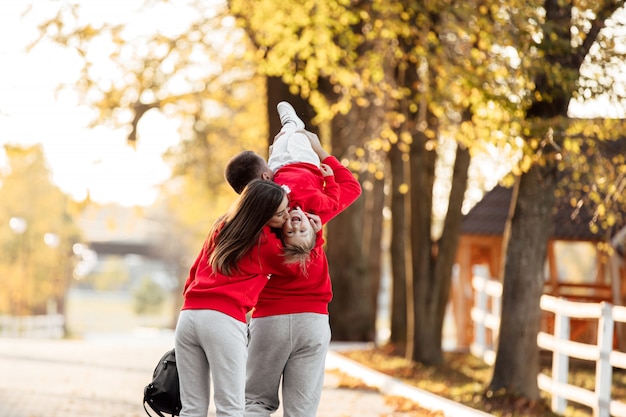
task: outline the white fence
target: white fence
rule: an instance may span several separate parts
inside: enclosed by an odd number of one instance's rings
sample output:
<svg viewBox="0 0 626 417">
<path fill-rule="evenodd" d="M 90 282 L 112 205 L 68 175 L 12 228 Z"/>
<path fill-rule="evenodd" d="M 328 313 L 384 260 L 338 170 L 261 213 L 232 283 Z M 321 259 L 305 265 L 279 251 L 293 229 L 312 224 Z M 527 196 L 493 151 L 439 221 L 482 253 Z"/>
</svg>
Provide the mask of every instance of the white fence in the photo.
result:
<svg viewBox="0 0 626 417">
<path fill-rule="evenodd" d="M 474 276 L 472 280 L 472 285 L 474 289 L 474 306 L 471 311 L 471 317 L 474 324 L 474 339 L 469 349 L 473 355 L 480 358 L 489 365 L 493 365 L 495 361 L 495 348 L 497 341 L 500 324 L 502 285 L 499 281 L 490 280 L 480 276 Z"/>
<path fill-rule="evenodd" d="M 65 320 L 63 315 L 59 314 L 52 314 L 48 315 L 24 316 L 0 316 L 0 337 L 46 338 L 62 338 L 64 335 Z"/>
<path fill-rule="evenodd" d="M 606 417 L 610 415 L 622 417 L 626 417 L 626 402 L 611 400 L 611 392 L 613 367 L 626 369 L 626 353 L 613 350 L 615 321 L 626 323 L 626 307 L 614 306 L 606 302 L 596 303 L 588 303 L 574 302 L 545 295 L 541 299 L 541 309 L 555 313 L 554 336 L 540 331 L 538 338 L 538 346 L 553 352 L 552 377 L 542 374 L 538 376 L 539 388 L 550 393 L 552 397 L 552 408 L 555 412 L 564 413 L 567 399 L 590 407 L 595 417 Z M 567 383 L 569 357 L 592 361 L 596 361 L 595 388 L 593 392 Z M 598 330 L 597 345 L 592 345 L 570 341 L 570 318 L 598 319 Z"/>
<path fill-rule="evenodd" d="M 615 322 L 626 323 L 626 307 L 612 305 L 608 303 L 585 303 L 568 301 L 543 294 L 540 303 L 542 310 L 555 313 L 554 335 L 540 331 L 537 339 L 539 347 L 553 352 L 551 377 L 541 372 L 538 376 L 538 385 L 540 389 L 549 393 L 552 398 L 551 407 L 554 412 L 563 414 L 568 400 L 592 408 L 594 417 L 626 417 L 626 402 L 611 399 L 612 373 L 614 368 L 626 369 L 626 353 L 613 350 L 613 346 Z M 472 310 L 472 318 L 474 322 L 474 341 L 470 351 L 492 366 L 495 358 L 494 346 L 496 345 L 502 290 L 500 282 L 476 276 L 472 282 L 475 292 L 475 304 Z M 569 357 L 596 362 L 594 392 L 568 383 Z M 597 345 L 575 342 L 570 340 L 570 322 L 571 318 L 578 319 L 598 319 L 598 332 Z M 491 337 L 487 337 L 487 330 L 491 330 Z"/>
</svg>

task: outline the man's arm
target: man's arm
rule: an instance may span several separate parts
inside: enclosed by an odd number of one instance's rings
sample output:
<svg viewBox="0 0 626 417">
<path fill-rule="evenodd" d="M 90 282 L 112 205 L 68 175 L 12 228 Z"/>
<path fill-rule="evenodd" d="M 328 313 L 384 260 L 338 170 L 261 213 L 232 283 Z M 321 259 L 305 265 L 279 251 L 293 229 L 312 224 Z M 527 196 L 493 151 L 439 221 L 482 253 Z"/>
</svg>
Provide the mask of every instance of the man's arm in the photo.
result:
<svg viewBox="0 0 626 417">
<path fill-rule="evenodd" d="M 314 151 L 318 156 L 321 162 L 322 161 L 331 155 L 324 150 L 322 146 L 318 136 L 311 132 L 305 130 L 303 131 L 309 140 Z"/>
</svg>

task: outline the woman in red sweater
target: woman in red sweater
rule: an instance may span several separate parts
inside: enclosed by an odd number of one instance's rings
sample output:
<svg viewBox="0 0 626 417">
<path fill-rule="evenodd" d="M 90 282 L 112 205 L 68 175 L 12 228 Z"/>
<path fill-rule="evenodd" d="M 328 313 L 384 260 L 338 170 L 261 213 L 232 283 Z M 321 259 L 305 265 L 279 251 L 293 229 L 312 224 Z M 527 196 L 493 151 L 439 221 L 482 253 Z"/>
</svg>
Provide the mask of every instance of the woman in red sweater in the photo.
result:
<svg viewBox="0 0 626 417">
<path fill-rule="evenodd" d="M 284 189 L 270 181 L 256 180 L 247 186 L 230 212 L 216 221 L 191 269 L 183 290 L 184 301 L 176 328 L 175 345 L 180 382 L 182 409 L 180 417 L 206 417 L 208 412 L 211 374 L 214 382 L 214 399 L 218 416 L 243 416 L 245 400 L 244 394 L 248 338 L 246 315 L 255 304 L 262 289 L 273 274 L 294 274 L 284 263 L 282 243 L 270 230 L 271 226 L 281 228 L 288 215 L 287 209 L 288 201 Z"/>
</svg>

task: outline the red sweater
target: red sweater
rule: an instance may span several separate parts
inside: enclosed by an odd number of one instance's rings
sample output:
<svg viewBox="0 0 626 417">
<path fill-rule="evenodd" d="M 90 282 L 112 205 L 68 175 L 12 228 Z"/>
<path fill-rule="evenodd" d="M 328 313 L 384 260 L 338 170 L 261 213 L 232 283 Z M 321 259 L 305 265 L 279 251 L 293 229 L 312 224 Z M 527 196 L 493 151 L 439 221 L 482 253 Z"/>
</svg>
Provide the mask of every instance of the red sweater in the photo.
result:
<svg viewBox="0 0 626 417">
<path fill-rule="evenodd" d="M 299 206 L 303 211 L 317 214 L 321 218 L 323 225 L 342 211 L 360 195 L 362 189 L 350 171 L 346 168 L 333 156 L 329 156 L 322 162 L 330 166 L 333 170 L 334 175 L 326 177 L 323 176 L 319 168 L 309 163 L 290 163 L 278 169 L 275 174 L 274 181 L 278 184 L 287 186 L 290 190 L 289 195 L 290 207 Z"/>
<path fill-rule="evenodd" d="M 233 275 L 227 276 L 213 270 L 209 262 L 209 239 L 214 237 L 208 237 L 191 269 L 183 290 L 184 300 L 182 309 L 208 309 L 222 312 L 242 322 L 246 322 L 246 315 L 256 303 L 260 292 L 273 274 L 279 274 L 293 276 L 298 273 L 297 267 L 284 265 L 282 242 L 271 232 L 270 228 L 266 226 L 263 231 L 258 243 L 238 262 L 239 271 Z"/>
<path fill-rule="evenodd" d="M 273 275 L 261 292 L 253 313 L 253 317 L 262 317 L 285 314 L 306 313 L 328 314 L 328 304 L 332 298 L 332 288 L 326 255 L 321 244 L 317 244 L 311 253 L 311 258 L 307 266 L 307 276 L 302 275 L 278 274 Z M 323 161 L 333 169 L 334 176 L 326 178 L 326 194 L 337 193 L 336 203 L 330 196 L 317 206 L 324 209 L 317 213 L 311 207 L 316 205 L 314 201 L 307 205 L 307 197 L 313 198 L 313 192 L 308 189 L 314 180 L 305 178 L 301 170 L 299 175 L 292 175 L 287 185 L 291 189 L 290 200 L 300 204 L 303 210 L 314 212 L 320 216 L 324 224 L 344 210 L 361 195 L 361 186 L 350 171 L 346 168 L 334 157 L 330 156 Z M 288 167 L 286 166 L 276 172 L 274 180 L 279 184 L 283 184 L 287 177 L 281 178 L 280 173 Z M 338 192 L 328 192 L 329 185 L 331 189 L 335 188 Z M 320 178 L 324 181 L 321 172 L 317 169 Z M 301 190 L 298 185 L 304 186 Z"/>
</svg>

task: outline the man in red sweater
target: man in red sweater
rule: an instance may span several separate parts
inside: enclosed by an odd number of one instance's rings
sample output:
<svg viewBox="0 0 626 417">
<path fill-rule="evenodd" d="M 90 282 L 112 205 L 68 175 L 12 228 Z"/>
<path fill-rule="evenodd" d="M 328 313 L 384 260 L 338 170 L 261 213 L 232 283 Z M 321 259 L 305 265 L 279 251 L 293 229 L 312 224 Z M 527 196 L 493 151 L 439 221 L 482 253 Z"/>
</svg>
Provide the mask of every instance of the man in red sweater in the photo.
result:
<svg viewBox="0 0 626 417">
<path fill-rule="evenodd" d="M 332 288 L 326 256 L 320 241 L 311 252 L 305 272 L 296 277 L 273 275 L 260 294 L 249 325 L 250 339 L 248 350 L 245 417 L 268 417 L 279 408 L 279 386 L 282 378 L 283 417 L 315 417 L 321 396 L 324 377 L 325 360 L 331 337 L 328 315 L 328 305 L 332 298 Z M 318 136 L 306 131 L 305 135 L 322 163 L 327 165 L 332 171 L 338 190 L 337 203 L 323 215 L 317 213 L 325 224 L 355 201 L 361 195 L 361 186 L 350 171 L 322 148 Z M 232 158 L 227 165 L 225 175 L 227 180 L 236 191 L 243 189 L 246 183 L 254 178 L 274 179 L 273 173 L 260 155 L 247 151 Z M 302 129 L 304 125 L 291 106 L 278 106 L 282 125 L 294 123 L 298 129 Z"/>
</svg>

